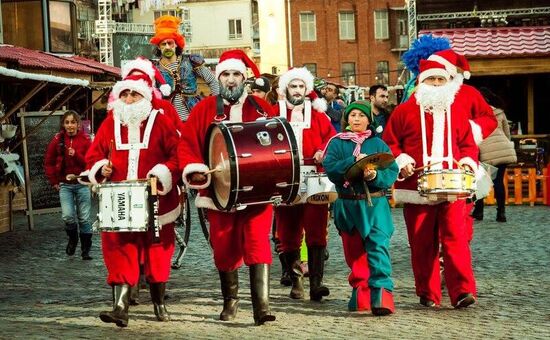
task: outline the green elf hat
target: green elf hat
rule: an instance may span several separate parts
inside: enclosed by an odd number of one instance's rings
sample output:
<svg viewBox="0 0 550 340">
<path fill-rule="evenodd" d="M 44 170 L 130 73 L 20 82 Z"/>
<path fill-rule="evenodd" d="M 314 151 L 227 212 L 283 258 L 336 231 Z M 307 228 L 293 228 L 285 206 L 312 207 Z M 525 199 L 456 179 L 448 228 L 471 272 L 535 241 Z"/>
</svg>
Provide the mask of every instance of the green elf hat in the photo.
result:
<svg viewBox="0 0 550 340">
<path fill-rule="evenodd" d="M 369 101 L 360 100 L 353 102 L 346 107 L 343 115 L 343 119 L 342 126 L 348 127 L 348 120 L 350 112 L 354 109 L 357 109 L 364 113 L 368 118 L 369 120 L 369 127 L 375 128 L 376 123 L 374 120 L 373 115 L 371 109 L 371 105 Z"/>
</svg>

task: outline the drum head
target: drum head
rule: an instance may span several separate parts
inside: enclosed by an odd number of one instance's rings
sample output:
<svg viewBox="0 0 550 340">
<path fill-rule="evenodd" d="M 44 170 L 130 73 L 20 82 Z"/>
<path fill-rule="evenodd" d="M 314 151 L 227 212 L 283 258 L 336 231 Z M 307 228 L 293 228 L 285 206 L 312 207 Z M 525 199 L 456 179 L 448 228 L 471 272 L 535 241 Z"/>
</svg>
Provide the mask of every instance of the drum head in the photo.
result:
<svg viewBox="0 0 550 340">
<path fill-rule="evenodd" d="M 225 136 L 217 125 L 211 131 L 209 143 L 209 165 L 210 169 L 219 169 L 219 171 L 213 172 L 211 175 L 211 190 L 214 193 L 215 203 L 218 203 L 221 207 L 223 209 L 227 208 L 231 192 L 231 169 L 229 157 L 230 157 L 226 144 Z"/>
</svg>

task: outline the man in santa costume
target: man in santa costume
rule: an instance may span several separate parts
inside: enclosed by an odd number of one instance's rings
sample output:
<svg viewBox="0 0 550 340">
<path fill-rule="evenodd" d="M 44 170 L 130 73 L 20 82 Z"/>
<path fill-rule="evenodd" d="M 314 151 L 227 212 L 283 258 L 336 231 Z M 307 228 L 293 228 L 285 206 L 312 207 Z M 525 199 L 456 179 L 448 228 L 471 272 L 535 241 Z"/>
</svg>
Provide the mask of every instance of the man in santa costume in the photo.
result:
<svg viewBox="0 0 550 340">
<path fill-rule="evenodd" d="M 107 282 L 113 288 L 113 310 L 100 312 L 101 321 L 113 323 L 120 327 L 127 327 L 130 287 L 138 283 L 140 272 L 140 260 L 144 259 L 144 273 L 150 285 L 150 291 L 156 317 L 160 321 L 169 321 L 169 316 L 164 303 L 165 288 L 170 272 L 170 263 L 174 248 L 174 222 L 180 212 L 177 189 L 175 185 L 179 179 L 177 156 L 178 136 L 173 124 L 167 116 L 159 113 L 152 105 L 153 93 L 151 77 L 147 74 L 136 68 L 126 73 L 126 77 L 114 85 L 112 92 L 116 100 L 110 104 L 110 113 L 101 125 L 86 157 L 89 181 L 94 184 L 102 183 L 106 181 L 117 182 L 142 179 L 154 176 L 158 178 L 160 237 L 160 242 L 155 243 L 151 232 L 101 232 L 103 256 L 108 273 Z"/>
<path fill-rule="evenodd" d="M 290 297 L 294 299 L 304 299 L 303 278 L 304 274 L 300 265 L 300 248 L 304 231 L 308 254 L 308 261 L 310 288 L 310 300 L 319 301 L 330 294 L 329 289 L 322 284 L 324 270 L 325 254 L 327 243 L 328 204 L 315 204 L 305 203 L 292 206 L 279 206 L 275 208 L 275 214 L 277 233 L 280 243 L 279 247 L 285 262 L 288 267 L 292 282 Z M 305 67 L 291 69 L 279 77 L 279 93 L 285 98 L 273 106 L 275 112 L 289 121 L 294 130 L 297 139 L 301 162 L 305 165 L 315 166 L 318 172 L 323 171 L 321 166 L 323 155 L 323 151 L 331 137 L 337 134 L 325 112 L 327 108 L 325 100 L 318 98 L 314 89 L 314 77 Z M 312 103 L 308 95 L 313 97 Z"/>
<path fill-rule="evenodd" d="M 469 79 L 471 75 L 469 63 L 465 57 L 457 53 L 451 49 L 446 49 L 432 53 L 427 60 L 435 61 L 445 66 L 451 78 L 451 82 L 455 83 L 460 87 L 456 95 L 456 100 L 462 103 L 468 113 L 467 118 L 469 122 L 476 145 L 478 145 L 494 131 L 498 124 L 494 111 L 486 101 L 483 96 L 475 87 L 463 83 L 464 79 Z M 483 199 L 489 192 L 492 182 L 482 167 L 481 167 L 476 178 L 478 182 L 478 190 L 476 193 L 477 199 Z M 471 242 L 473 237 L 473 218 L 470 214 L 475 203 L 469 199 L 465 206 L 466 212 L 466 225 L 469 234 L 468 237 Z M 483 180 L 490 185 L 484 186 L 483 191 L 481 184 Z M 463 73 L 459 73 L 459 69 L 462 69 Z"/>
<path fill-rule="evenodd" d="M 204 58 L 196 54 L 186 54 L 182 52 L 185 45 L 185 38 L 179 31 L 181 20 L 175 16 L 165 15 L 156 19 L 154 23 L 155 35 L 150 39 L 151 44 L 156 46 L 155 54 L 159 59 L 156 65 L 159 69 L 165 81 L 157 84 L 162 92 L 175 107 L 182 121 L 186 121 L 192 108 L 202 99 L 199 93 L 197 78 L 202 78 L 209 88 L 212 95 L 217 95 L 219 91 L 218 83 L 209 68 L 204 65 Z M 164 86 L 168 86 L 168 91 L 165 91 Z"/>
<path fill-rule="evenodd" d="M 183 181 L 190 189 L 200 189 L 195 205 L 200 208 L 208 208 L 207 214 L 210 225 L 210 234 L 215 266 L 219 272 L 224 305 L 219 319 L 225 321 L 235 319 L 238 306 L 238 271 L 242 264 L 249 266 L 251 294 L 255 325 L 261 325 L 266 322 L 275 320 L 275 316 L 271 315 L 269 309 L 269 269 L 272 262 L 269 237 L 273 213 L 271 204 L 250 205 L 244 209 L 224 212 L 218 210 L 210 197 L 214 190 L 207 191 L 210 181 L 205 153 L 207 146 L 206 134 L 209 126 L 213 123 L 224 121 L 235 122 L 250 122 L 262 118 L 271 116 L 271 108 L 268 103 L 261 99 L 247 94 L 244 84 L 246 78 L 247 68 L 251 68 L 255 76 L 259 77 L 259 71 L 256 66 L 242 50 L 230 50 L 223 53 L 216 68 L 216 74 L 220 87 L 220 95 L 205 98 L 194 107 L 186 123 L 187 132 L 182 136 L 178 151 L 178 158 L 183 171 Z"/>
<path fill-rule="evenodd" d="M 464 200 L 449 201 L 443 198 L 432 200 L 420 195 L 417 189 L 418 168 L 431 164 L 430 169 L 455 168 L 455 159 L 461 167 L 477 171 L 477 149 L 468 120 L 469 114 L 467 104 L 455 97 L 460 88 L 459 84 L 449 81 L 450 75 L 442 64 L 435 61 L 421 60 L 418 89 L 407 101 L 396 108 L 390 117 L 383 136 L 395 157 L 400 170 L 400 179 L 395 183 L 394 200 L 404 203 L 403 212 L 406 224 L 411 251 L 412 266 L 415 279 L 416 291 L 422 305 L 429 307 L 435 307 L 441 305 L 441 287 L 439 269 L 439 242 L 445 250 L 443 255 L 446 267 L 445 280 L 452 305 L 456 308 L 466 307 L 476 302 L 476 287 L 471 260 L 471 254 L 465 222 L 466 213 Z"/>
</svg>

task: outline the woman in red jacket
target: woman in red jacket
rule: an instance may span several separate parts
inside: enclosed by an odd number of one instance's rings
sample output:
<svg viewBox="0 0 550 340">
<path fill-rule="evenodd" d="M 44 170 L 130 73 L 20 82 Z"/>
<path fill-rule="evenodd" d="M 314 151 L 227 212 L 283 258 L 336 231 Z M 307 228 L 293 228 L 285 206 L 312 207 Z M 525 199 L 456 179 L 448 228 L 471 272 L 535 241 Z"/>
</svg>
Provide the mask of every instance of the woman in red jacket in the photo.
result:
<svg viewBox="0 0 550 340">
<path fill-rule="evenodd" d="M 80 232 L 82 260 L 91 260 L 89 253 L 92 243 L 92 227 L 90 222 L 91 194 L 87 186 L 79 183 L 76 179 L 68 180 L 66 175 L 71 174 L 78 175 L 86 169 L 84 157 L 91 144 L 90 137 L 80 129 L 81 125 L 81 119 L 77 112 L 70 110 L 63 115 L 61 122 L 61 131 L 56 134 L 49 144 L 46 152 L 44 165 L 46 176 L 51 185 L 59 192 L 62 214 L 62 218 L 65 223 L 65 229 L 69 239 L 66 249 L 67 255 L 74 255 L 77 245 Z"/>
</svg>

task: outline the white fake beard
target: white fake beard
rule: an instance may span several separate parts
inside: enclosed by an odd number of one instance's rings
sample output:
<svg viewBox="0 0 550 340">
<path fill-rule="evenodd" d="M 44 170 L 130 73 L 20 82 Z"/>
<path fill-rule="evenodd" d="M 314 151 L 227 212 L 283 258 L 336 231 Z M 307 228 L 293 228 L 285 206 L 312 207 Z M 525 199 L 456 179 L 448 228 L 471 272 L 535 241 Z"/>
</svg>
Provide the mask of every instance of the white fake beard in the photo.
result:
<svg viewBox="0 0 550 340">
<path fill-rule="evenodd" d="M 244 92 L 244 83 L 231 87 L 232 88 L 225 86 L 220 82 L 219 81 L 220 89 L 220 94 L 222 98 L 233 104 L 237 102 L 243 94 Z"/>
<path fill-rule="evenodd" d="M 119 99 L 112 103 L 113 112 L 114 116 L 118 118 L 124 126 L 134 126 L 138 125 L 148 117 L 152 109 L 152 103 L 144 98 L 141 101 L 135 102 L 131 104 L 127 104 L 120 99 Z"/>
<path fill-rule="evenodd" d="M 462 84 L 462 77 L 457 77 L 442 86 L 436 86 L 428 85 L 424 83 L 420 83 L 416 91 L 416 102 L 428 111 L 435 112 L 441 112 L 447 109 L 454 101 L 455 96 Z"/>
</svg>

